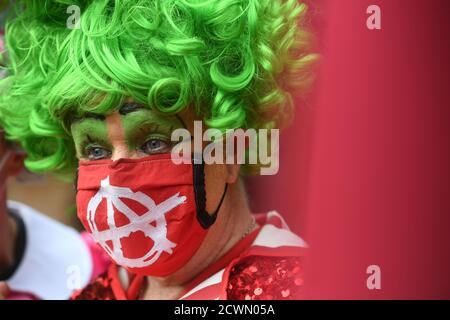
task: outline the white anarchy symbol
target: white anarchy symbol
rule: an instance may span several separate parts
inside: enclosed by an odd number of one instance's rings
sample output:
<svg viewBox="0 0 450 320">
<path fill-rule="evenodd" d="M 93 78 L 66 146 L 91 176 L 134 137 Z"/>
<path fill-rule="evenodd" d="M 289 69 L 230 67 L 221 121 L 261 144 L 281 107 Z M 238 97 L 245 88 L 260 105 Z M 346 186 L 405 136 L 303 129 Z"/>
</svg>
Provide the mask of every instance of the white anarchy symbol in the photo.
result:
<svg viewBox="0 0 450 320">
<path fill-rule="evenodd" d="M 101 181 L 101 186 L 98 192 L 89 200 L 87 211 L 87 220 L 95 241 L 102 246 L 105 251 L 120 265 L 132 268 L 139 268 L 148 266 L 156 262 L 164 251 L 171 254 L 176 244 L 167 239 L 167 223 L 165 217 L 165 213 L 186 202 L 186 197 L 182 196 L 178 193 L 169 198 L 157 205 L 149 196 L 141 192 L 134 192 L 128 188 L 114 186 L 110 185 L 109 176 Z M 127 238 L 132 232 L 141 231 L 154 241 L 154 245 L 146 254 L 139 258 L 133 259 L 125 257 L 122 251 L 121 238 Z M 99 231 L 95 221 L 96 210 L 105 197 L 107 206 L 107 222 L 110 229 Z M 135 201 L 146 207 L 147 211 L 142 215 L 138 215 L 125 204 L 120 198 L 127 198 Z M 116 226 L 114 214 L 114 207 L 129 219 L 130 223 L 119 227 Z M 111 241 L 113 245 L 113 249 L 108 246 L 106 241 Z"/>
</svg>

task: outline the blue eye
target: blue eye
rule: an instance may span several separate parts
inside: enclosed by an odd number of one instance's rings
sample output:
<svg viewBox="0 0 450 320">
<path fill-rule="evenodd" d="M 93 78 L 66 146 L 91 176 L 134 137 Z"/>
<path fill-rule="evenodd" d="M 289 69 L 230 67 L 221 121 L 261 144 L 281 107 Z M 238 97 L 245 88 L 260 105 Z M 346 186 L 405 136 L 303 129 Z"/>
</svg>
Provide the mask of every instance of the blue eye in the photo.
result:
<svg viewBox="0 0 450 320">
<path fill-rule="evenodd" d="M 150 154 L 161 153 L 169 152 L 170 150 L 169 143 L 163 140 L 154 138 L 148 140 L 144 143 L 140 149 L 143 152 L 150 155 Z"/>
<path fill-rule="evenodd" d="M 97 160 L 106 159 L 110 157 L 111 156 L 111 152 L 101 147 L 95 146 L 91 147 L 87 147 L 85 152 L 89 160 Z"/>
</svg>

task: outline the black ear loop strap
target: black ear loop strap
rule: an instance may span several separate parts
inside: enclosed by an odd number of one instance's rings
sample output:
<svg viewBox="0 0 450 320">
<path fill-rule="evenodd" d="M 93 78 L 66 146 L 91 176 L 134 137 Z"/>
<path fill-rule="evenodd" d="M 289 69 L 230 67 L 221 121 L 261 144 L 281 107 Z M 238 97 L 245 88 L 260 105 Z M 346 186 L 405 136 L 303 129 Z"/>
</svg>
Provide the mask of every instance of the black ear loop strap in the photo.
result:
<svg viewBox="0 0 450 320">
<path fill-rule="evenodd" d="M 201 226 L 206 229 L 213 225 L 216 220 L 218 212 L 220 209 L 226 194 L 228 186 L 226 182 L 222 196 L 218 205 L 214 212 L 210 215 L 206 210 L 206 194 L 205 185 L 204 166 L 203 162 L 199 163 L 195 163 L 193 159 L 193 173 L 194 185 L 195 199 L 197 210 L 197 218 Z"/>
<path fill-rule="evenodd" d="M 195 200 L 197 210 L 197 219 L 202 227 L 205 229 L 207 229 L 212 226 L 215 222 L 217 218 L 217 214 L 221 207 L 227 191 L 228 185 L 226 182 L 219 204 L 213 213 L 209 214 L 206 210 L 206 192 L 205 187 L 204 166 L 203 156 L 198 164 L 193 153 L 192 159 Z M 187 130 L 187 126 L 181 117 L 177 114 L 174 116 L 182 123 L 183 127 Z M 192 134 L 191 136 L 191 142 L 193 139 Z"/>
</svg>

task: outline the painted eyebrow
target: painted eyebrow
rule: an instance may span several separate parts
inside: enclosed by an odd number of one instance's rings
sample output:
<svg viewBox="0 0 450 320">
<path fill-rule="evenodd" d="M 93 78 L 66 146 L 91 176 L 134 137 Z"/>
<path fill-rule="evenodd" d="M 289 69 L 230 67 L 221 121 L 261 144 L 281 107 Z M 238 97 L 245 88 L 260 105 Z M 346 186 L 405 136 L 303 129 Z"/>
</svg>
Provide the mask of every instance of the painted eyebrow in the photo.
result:
<svg viewBox="0 0 450 320">
<path fill-rule="evenodd" d="M 87 118 L 97 120 L 103 121 L 105 120 L 105 116 L 103 115 L 93 113 L 89 112 L 85 114 L 84 113 L 84 118 Z"/>
<path fill-rule="evenodd" d="M 143 108 L 143 106 L 137 103 L 131 102 L 127 102 L 123 104 L 122 105 L 119 109 L 119 114 L 124 115 L 137 111 Z"/>
<path fill-rule="evenodd" d="M 80 122 L 87 119 L 92 119 L 102 121 L 106 120 L 104 115 L 97 114 L 90 112 L 86 112 L 88 113 L 85 113 L 81 116 L 75 118 L 72 122 L 72 124 L 78 122 Z"/>
<path fill-rule="evenodd" d="M 144 107 L 138 103 L 132 102 L 127 102 L 123 104 L 122 105 L 119 109 L 119 114 L 123 115 L 124 116 L 130 113 L 144 109 Z M 175 116 L 185 129 L 187 129 L 187 127 L 185 123 L 178 114 L 175 114 Z"/>
</svg>

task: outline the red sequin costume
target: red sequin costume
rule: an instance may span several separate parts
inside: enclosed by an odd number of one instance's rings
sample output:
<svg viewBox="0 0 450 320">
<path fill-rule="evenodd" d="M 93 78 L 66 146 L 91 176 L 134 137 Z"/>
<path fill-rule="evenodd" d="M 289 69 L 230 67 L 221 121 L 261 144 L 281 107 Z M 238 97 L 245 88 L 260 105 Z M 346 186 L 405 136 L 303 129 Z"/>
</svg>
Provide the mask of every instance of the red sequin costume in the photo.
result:
<svg viewBox="0 0 450 320">
<path fill-rule="evenodd" d="M 303 280 L 303 270 L 301 266 L 301 259 L 294 257 L 281 258 L 275 257 L 249 257 L 232 268 L 227 288 L 227 300 L 293 300 L 302 298 Z M 100 276 L 83 290 L 73 295 L 72 299 L 79 300 L 116 300 L 111 284 L 112 279 L 105 273 Z"/>
<path fill-rule="evenodd" d="M 227 298 L 230 300 L 286 300 L 301 299 L 303 286 L 303 270 L 300 258 L 290 257 L 285 258 L 261 257 L 249 257 L 237 265 L 232 268 L 227 290 Z"/>
<path fill-rule="evenodd" d="M 262 226 L 242 240 L 223 257 L 207 269 L 190 284 L 181 299 L 216 299 L 239 300 L 284 300 L 301 299 L 303 295 L 303 257 L 304 244 L 302 240 L 289 231 L 281 217 L 275 211 L 270 213 L 257 216 L 257 222 Z M 141 295 L 146 282 L 144 277 L 130 275 L 129 281 L 130 285 L 127 289 L 122 288 L 119 278 L 119 267 L 112 264 L 108 271 L 100 276 L 85 288 L 71 296 L 76 300 L 109 300 L 138 299 Z"/>
</svg>

